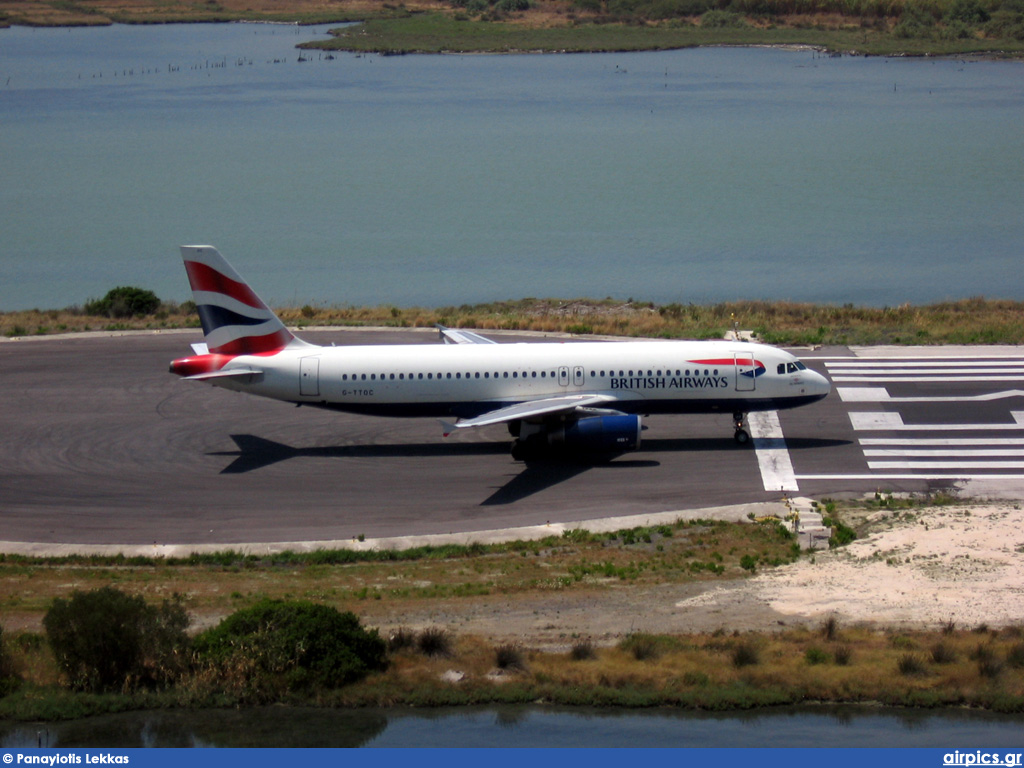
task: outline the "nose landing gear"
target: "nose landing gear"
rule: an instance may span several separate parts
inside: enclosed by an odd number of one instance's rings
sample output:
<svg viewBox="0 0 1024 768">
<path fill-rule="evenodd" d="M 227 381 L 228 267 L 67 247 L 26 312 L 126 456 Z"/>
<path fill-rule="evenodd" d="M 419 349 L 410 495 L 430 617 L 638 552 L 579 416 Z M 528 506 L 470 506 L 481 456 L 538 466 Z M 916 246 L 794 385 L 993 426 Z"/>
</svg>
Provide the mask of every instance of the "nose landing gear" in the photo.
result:
<svg viewBox="0 0 1024 768">
<path fill-rule="evenodd" d="M 734 435 L 734 439 L 738 445 L 742 446 L 748 444 L 750 440 L 750 435 L 744 426 L 745 414 L 741 412 L 735 412 L 733 416 L 735 430 Z"/>
</svg>

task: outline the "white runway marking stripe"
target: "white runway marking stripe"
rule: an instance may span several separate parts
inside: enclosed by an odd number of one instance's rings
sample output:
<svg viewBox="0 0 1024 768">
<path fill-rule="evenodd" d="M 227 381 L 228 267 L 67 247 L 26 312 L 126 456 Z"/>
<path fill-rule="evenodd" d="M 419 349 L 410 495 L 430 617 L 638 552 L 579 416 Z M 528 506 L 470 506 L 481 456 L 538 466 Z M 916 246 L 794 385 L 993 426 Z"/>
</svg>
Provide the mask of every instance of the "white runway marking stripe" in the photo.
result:
<svg viewBox="0 0 1024 768">
<path fill-rule="evenodd" d="M 954 470 L 1007 469 L 1024 469 L 1024 462 L 1018 461 L 996 462 L 952 461 L 888 461 L 872 462 L 868 461 L 868 469 L 923 469 L 927 470 L 938 469 Z"/>
<path fill-rule="evenodd" d="M 1024 430 L 1024 411 L 1012 411 L 1011 415 L 1016 423 L 1010 424 L 1001 423 L 991 424 L 918 424 L 908 425 L 903 423 L 902 417 L 899 413 L 881 412 L 853 412 L 849 413 L 853 428 L 857 431 L 933 431 L 937 432 L 954 431 L 989 431 Z"/>
<path fill-rule="evenodd" d="M 1024 390 L 1016 389 L 985 393 L 976 395 L 954 396 L 925 396 L 891 397 L 885 387 L 836 387 L 836 391 L 844 402 L 936 403 L 941 402 L 974 402 L 991 401 L 1016 397 L 1024 397 Z"/>
<path fill-rule="evenodd" d="M 798 491 L 799 487 L 796 480 L 791 458 L 786 446 L 777 411 L 750 412 L 748 422 L 762 478 L 765 491 Z"/>
<path fill-rule="evenodd" d="M 939 367 L 954 368 L 968 368 L 980 366 L 1003 367 L 1024 366 L 1024 359 L 990 360 L 975 360 L 967 361 L 943 359 L 931 359 L 927 361 L 918 361 L 900 360 L 899 362 L 865 361 L 859 359 L 847 361 L 827 362 L 826 366 L 831 370 L 836 369 L 873 369 L 914 368 L 927 369 Z"/>
<path fill-rule="evenodd" d="M 830 374 L 843 374 L 860 376 L 875 375 L 916 375 L 921 376 L 946 375 L 961 376 L 967 374 L 975 375 L 986 374 L 1000 375 L 1011 374 L 1024 374 L 1024 368 L 971 368 L 967 370 L 947 367 L 930 369 L 923 369 L 901 370 L 903 367 L 896 369 L 869 367 L 871 368 L 835 368 L 829 367 Z"/>
<path fill-rule="evenodd" d="M 991 437 L 987 438 L 859 438 L 859 443 L 863 446 L 876 445 L 931 446 L 976 446 L 1003 445 L 1024 446 L 1024 438 L 1000 438 Z"/>
<path fill-rule="evenodd" d="M 895 457 L 918 458 L 956 457 L 973 458 L 1005 456 L 1010 457 L 1024 457 L 1024 448 L 1011 448 L 969 449 L 951 447 L 943 449 L 914 449 L 906 448 L 876 449 L 867 449 L 863 451 L 864 455 L 870 457 Z"/>
<path fill-rule="evenodd" d="M 1020 381 L 1024 380 L 1024 374 L 1016 376 L 976 376 L 972 375 L 952 376 L 892 375 L 837 376 L 830 373 L 830 380 L 835 383 L 852 383 L 856 382 L 873 383 L 908 383 L 937 382 L 953 383 L 964 382 L 981 382 Z"/>
</svg>

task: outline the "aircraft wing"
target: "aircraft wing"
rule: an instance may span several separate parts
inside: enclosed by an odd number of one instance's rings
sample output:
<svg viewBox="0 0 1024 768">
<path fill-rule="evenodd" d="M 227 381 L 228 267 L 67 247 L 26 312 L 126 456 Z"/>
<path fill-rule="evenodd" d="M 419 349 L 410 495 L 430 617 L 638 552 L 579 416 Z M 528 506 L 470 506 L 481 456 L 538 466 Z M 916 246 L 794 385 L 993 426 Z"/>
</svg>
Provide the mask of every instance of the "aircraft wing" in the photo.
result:
<svg viewBox="0 0 1024 768">
<path fill-rule="evenodd" d="M 447 344 L 495 344 L 498 343 L 473 332 L 448 328 L 438 323 L 435 327 L 439 330 L 442 340 Z"/>
<path fill-rule="evenodd" d="M 512 421 L 572 412 L 581 409 L 594 407 L 614 402 L 615 398 L 609 395 L 587 394 L 578 394 L 519 403 L 494 410 L 473 418 L 460 421 L 456 424 L 442 422 L 446 436 L 456 429 L 460 429 L 485 426 Z"/>
</svg>

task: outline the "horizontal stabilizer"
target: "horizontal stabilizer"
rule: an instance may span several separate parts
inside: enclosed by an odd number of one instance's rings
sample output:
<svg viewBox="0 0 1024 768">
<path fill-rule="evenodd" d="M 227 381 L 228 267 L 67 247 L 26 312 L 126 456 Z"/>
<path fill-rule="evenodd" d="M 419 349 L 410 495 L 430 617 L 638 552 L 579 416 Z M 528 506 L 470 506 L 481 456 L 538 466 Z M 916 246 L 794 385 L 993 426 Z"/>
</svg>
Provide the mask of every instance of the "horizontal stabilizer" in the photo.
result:
<svg viewBox="0 0 1024 768">
<path fill-rule="evenodd" d="M 205 355 L 209 354 L 208 344 L 204 343 L 194 343 L 190 345 L 196 355 Z"/>
<path fill-rule="evenodd" d="M 241 378 L 262 375 L 263 371 L 259 369 L 251 368 L 234 368 L 232 369 L 215 371 L 184 377 L 185 380 L 203 381 L 218 378 Z"/>
</svg>

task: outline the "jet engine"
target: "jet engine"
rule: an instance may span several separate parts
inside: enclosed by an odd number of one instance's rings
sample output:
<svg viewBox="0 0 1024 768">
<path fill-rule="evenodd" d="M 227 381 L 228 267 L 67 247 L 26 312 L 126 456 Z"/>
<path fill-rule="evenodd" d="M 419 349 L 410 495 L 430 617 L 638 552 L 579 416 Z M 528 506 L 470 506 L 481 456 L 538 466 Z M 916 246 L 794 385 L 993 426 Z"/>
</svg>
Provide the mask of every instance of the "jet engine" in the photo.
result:
<svg viewBox="0 0 1024 768">
<path fill-rule="evenodd" d="M 512 457 L 518 460 L 530 457 L 561 456 L 576 454 L 617 454 L 637 450 L 641 443 L 642 421 L 639 415 L 615 414 L 617 415 L 593 416 L 552 425 L 541 425 L 521 424 L 518 437 L 512 448 Z"/>
</svg>

